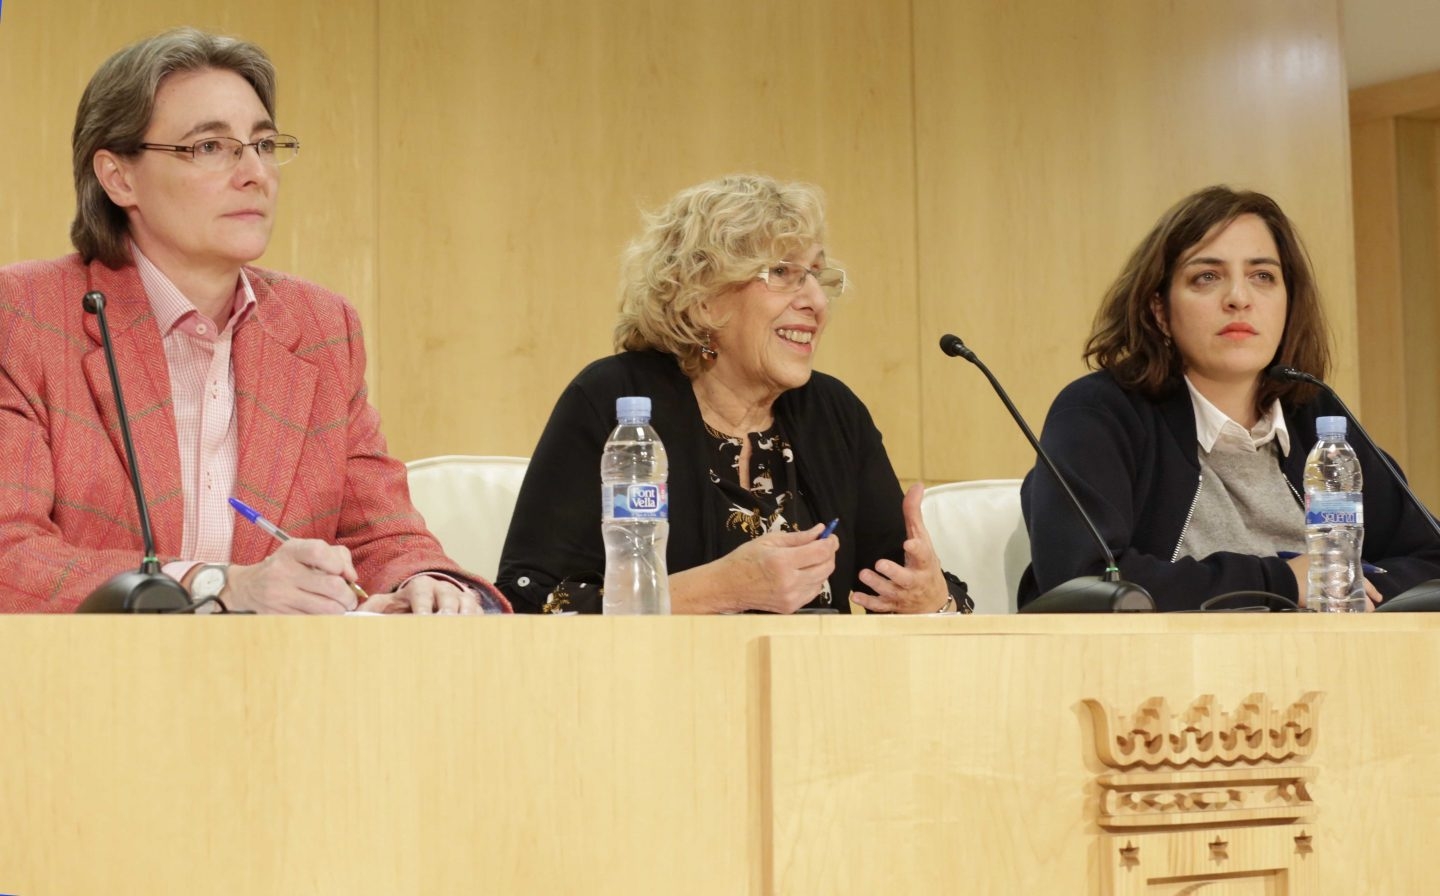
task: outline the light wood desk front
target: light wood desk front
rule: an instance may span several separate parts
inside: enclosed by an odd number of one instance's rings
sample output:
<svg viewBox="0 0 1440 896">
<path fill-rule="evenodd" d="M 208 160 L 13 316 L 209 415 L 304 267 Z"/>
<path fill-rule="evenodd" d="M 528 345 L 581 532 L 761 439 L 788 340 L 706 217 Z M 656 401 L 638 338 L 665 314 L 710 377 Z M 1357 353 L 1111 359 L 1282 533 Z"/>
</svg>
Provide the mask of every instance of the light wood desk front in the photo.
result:
<svg viewBox="0 0 1440 896">
<path fill-rule="evenodd" d="M 1440 843 L 1440 623 L 1424 618 L 1227 617 L 478 619 L 0 618 L 0 893 L 48 896 L 75 894 L 432 894 L 1097 893 L 1104 862 L 1094 813 L 1099 773 L 1081 700 L 1095 697 L 1127 711 L 1153 696 L 1179 707 L 1206 693 L 1226 707 L 1257 691 L 1282 701 L 1321 691 L 1313 852 L 1320 894 L 1429 893 L 1434 844 Z"/>
</svg>

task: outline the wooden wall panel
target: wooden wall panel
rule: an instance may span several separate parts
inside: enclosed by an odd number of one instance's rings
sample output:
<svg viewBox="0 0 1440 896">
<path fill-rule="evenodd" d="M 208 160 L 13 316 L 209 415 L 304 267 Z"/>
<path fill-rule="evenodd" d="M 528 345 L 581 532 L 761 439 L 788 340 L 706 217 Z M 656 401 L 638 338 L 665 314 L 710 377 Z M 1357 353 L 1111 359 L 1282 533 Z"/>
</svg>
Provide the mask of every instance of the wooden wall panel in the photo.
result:
<svg viewBox="0 0 1440 896">
<path fill-rule="evenodd" d="M 1352 124 L 1375 120 L 1403 117 L 1440 119 L 1440 70 L 1352 90 L 1349 96 L 1349 113 Z"/>
<path fill-rule="evenodd" d="M 1440 434 L 1440 363 L 1434 347 L 1440 343 L 1440 265 L 1440 142 L 1440 71 L 1355 90 L 1350 97 L 1350 112 L 1361 375 L 1368 429 L 1397 459 L 1418 495 L 1432 508 L 1440 505 L 1440 458 L 1433 449 Z"/>
<path fill-rule="evenodd" d="M 1390 450 L 1407 470 L 1405 448 L 1408 442 L 1408 423 L 1405 413 L 1405 353 L 1392 349 L 1394 335 L 1404 331 L 1404 304 L 1399 237 L 1400 221 L 1398 202 L 1399 178 L 1397 168 L 1395 119 L 1384 118 L 1351 125 L 1352 189 L 1355 229 L 1358 339 L 1361 349 L 1361 393 L 1367 416 L 1365 425 L 1375 439 Z"/>
<path fill-rule="evenodd" d="M 406 458 L 449 452 L 528 454 L 561 387 L 584 363 L 609 351 L 619 252 L 638 227 L 638 212 L 690 184 L 734 170 L 757 170 L 820 183 L 831 200 L 830 248 L 855 280 L 818 355 L 818 367 L 844 377 L 872 407 L 902 478 L 949 479 L 1020 475 L 1031 457 L 978 374 L 934 348 L 940 332 L 956 330 L 993 366 L 1038 426 L 1053 393 L 1081 371 L 1078 354 L 1100 293 L 1140 234 L 1183 192 L 1219 180 L 1272 191 L 1300 223 L 1320 271 L 1340 338 L 1339 387 L 1354 396 L 1354 317 L 1343 90 L 1334 0 L 1256 7 L 1233 0 L 1203 7 L 1113 0 L 1077 7 L 951 2 L 658 3 L 630 0 L 593 8 L 446 0 L 350 5 L 343 16 L 321 0 L 262 1 L 191 20 L 260 41 L 281 65 L 281 122 L 304 140 L 303 157 L 287 170 L 281 220 L 266 264 L 329 284 L 354 300 L 369 331 L 371 383 L 395 453 Z M 118 44 L 194 15 L 175 0 L 143 0 L 123 8 L 88 0 L 10 6 L 0 24 L 0 97 L 28 127 L 0 133 L 6 215 L 0 218 L 0 262 L 64 252 L 71 209 L 67 147 L 75 99 L 94 66 Z M 56 22 L 96 22 L 79 35 Z"/>
<path fill-rule="evenodd" d="M 657 205 L 680 188 L 726 173 L 751 170 L 818 183 L 829 195 L 831 255 L 849 267 L 857 288 L 841 300 L 818 354 L 818 366 L 847 380 L 874 410 L 901 473 L 918 474 L 918 389 L 913 354 L 916 306 L 908 4 L 853 1 L 779 4 L 750 0 L 727 4 L 624 2 L 584 6 L 420 1 L 381 9 L 381 342 L 384 407 L 391 444 L 401 456 L 452 452 L 528 454 L 562 388 L 583 365 L 610 352 L 620 251 L 639 228 L 639 209 Z"/>
<path fill-rule="evenodd" d="M 1440 441 L 1440 380 L 1435 359 L 1440 340 L 1440 317 L 1436 307 L 1440 300 L 1440 162 L 1440 124 L 1430 119 L 1395 119 L 1398 181 L 1399 239 L 1404 317 L 1399 331 L 1390 331 L 1391 340 L 1377 350 L 1403 356 L 1406 368 L 1402 413 L 1406 421 L 1406 459 L 1417 461 L 1406 468 L 1418 494 L 1425 496 L 1433 506 L 1440 497 L 1440 461 L 1435 458 L 1435 447 Z"/>
<path fill-rule="evenodd" d="M 1312 253 L 1339 343 L 1339 369 L 1332 381 L 1348 396 L 1356 396 L 1354 303 L 1344 86 L 1336 6 L 1331 0 L 1259 5 L 1238 0 L 1199 4 L 1116 0 L 1079 4 L 1008 4 L 915 0 L 916 129 L 921 316 L 920 357 L 925 474 L 934 480 L 1023 475 L 1034 457 L 979 373 L 931 348 L 941 331 L 954 330 L 989 363 L 1038 430 L 1054 393 L 1084 370 L 1079 357 L 1100 297 L 1134 246 L 1165 209 L 1192 190 L 1217 182 L 1267 191 L 1296 219 Z"/>
</svg>

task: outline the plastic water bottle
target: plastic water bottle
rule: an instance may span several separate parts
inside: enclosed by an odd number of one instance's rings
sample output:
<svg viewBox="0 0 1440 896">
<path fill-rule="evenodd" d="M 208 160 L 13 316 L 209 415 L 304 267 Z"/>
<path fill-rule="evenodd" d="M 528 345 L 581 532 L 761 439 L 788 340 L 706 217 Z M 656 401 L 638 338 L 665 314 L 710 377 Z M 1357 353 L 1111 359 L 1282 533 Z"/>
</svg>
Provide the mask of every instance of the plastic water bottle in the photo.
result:
<svg viewBox="0 0 1440 896">
<path fill-rule="evenodd" d="M 1356 454 L 1346 440 L 1347 419 L 1342 416 L 1317 418 L 1318 441 L 1308 456 L 1304 476 L 1306 499 L 1306 530 L 1309 565 L 1307 608 L 1318 612 L 1359 612 L 1367 609 L 1362 564 L 1363 528 L 1362 470 Z"/>
<path fill-rule="evenodd" d="M 618 423 L 605 445 L 601 462 L 602 500 L 602 533 L 606 552 L 603 609 L 605 615 L 647 614 L 670 614 L 670 603 L 666 565 L 666 548 L 668 536 L 667 453 L 651 423 L 651 400 L 647 397 L 620 397 L 616 402 Z"/>
</svg>

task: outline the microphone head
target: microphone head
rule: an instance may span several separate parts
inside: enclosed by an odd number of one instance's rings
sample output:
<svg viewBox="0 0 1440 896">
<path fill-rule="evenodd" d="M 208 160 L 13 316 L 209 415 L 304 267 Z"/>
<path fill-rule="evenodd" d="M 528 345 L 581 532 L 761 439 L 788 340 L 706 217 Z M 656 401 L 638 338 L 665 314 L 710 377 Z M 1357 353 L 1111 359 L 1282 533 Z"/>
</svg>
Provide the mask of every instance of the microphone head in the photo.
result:
<svg viewBox="0 0 1440 896">
<path fill-rule="evenodd" d="M 82 298 L 82 304 L 86 312 L 92 314 L 96 314 L 104 308 L 106 300 L 103 294 L 99 291 L 92 290 L 84 294 Z"/>
<path fill-rule="evenodd" d="M 959 337 L 952 334 L 945 334 L 940 338 L 939 345 L 946 354 L 953 357 L 958 356 L 974 362 L 975 358 L 973 351 L 968 348 Z"/>
</svg>

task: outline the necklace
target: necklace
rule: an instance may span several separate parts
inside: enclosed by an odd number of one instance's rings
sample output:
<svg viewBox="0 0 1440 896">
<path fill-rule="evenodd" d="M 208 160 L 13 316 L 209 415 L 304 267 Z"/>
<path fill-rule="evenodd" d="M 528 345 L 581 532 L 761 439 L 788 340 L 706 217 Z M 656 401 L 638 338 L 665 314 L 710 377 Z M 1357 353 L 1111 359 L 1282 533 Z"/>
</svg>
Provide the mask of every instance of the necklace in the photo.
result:
<svg viewBox="0 0 1440 896">
<path fill-rule="evenodd" d="M 724 414 L 702 394 L 701 390 L 692 386 L 702 417 L 702 421 L 709 427 L 733 438 L 739 438 L 750 432 L 761 432 L 773 425 L 773 415 L 768 408 L 755 407 L 753 413 L 750 408 L 735 421 Z M 757 421 L 751 425 L 745 421 L 752 419 Z"/>
</svg>

